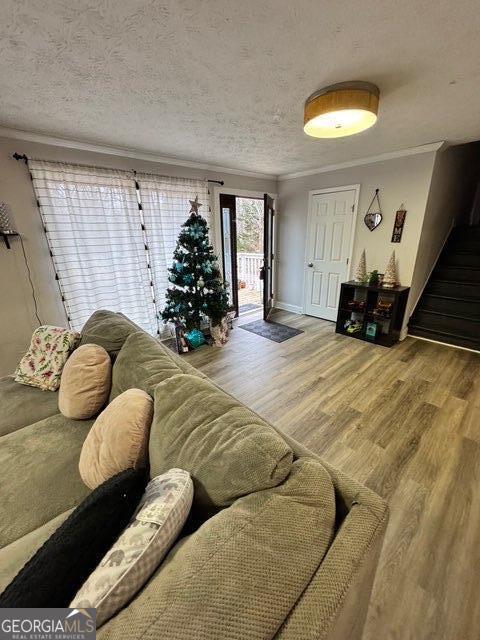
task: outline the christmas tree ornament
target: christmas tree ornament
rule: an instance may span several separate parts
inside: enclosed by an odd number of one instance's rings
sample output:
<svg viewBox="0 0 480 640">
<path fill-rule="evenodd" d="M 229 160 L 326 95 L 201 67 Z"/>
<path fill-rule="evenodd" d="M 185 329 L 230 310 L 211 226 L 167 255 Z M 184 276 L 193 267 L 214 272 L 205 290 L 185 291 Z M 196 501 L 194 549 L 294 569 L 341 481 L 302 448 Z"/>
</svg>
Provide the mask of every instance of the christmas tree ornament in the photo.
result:
<svg viewBox="0 0 480 640">
<path fill-rule="evenodd" d="M 197 215 L 199 215 L 198 211 L 199 207 L 203 206 L 203 204 L 198 202 L 198 194 L 193 201 L 191 200 L 189 200 L 191 207 L 190 212 L 188 213 L 192 213 L 192 212 Z"/>
<path fill-rule="evenodd" d="M 185 333 L 185 337 L 189 345 L 194 349 L 200 346 L 205 343 L 205 338 L 203 333 L 198 329 L 193 329 Z"/>
<path fill-rule="evenodd" d="M 363 283 L 367 280 L 366 261 L 366 257 L 365 250 L 363 250 L 358 264 L 354 276 L 354 281 L 358 283 Z"/>
<path fill-rule="evenodd" d="M 397 277 L 396 266 L 395 251 L 393 251 L 391 255 L 388 263 L 386 269 L 383 279 L 383 287 L 388 288 L 392 288 L 397 286 Z"/>
</svg>

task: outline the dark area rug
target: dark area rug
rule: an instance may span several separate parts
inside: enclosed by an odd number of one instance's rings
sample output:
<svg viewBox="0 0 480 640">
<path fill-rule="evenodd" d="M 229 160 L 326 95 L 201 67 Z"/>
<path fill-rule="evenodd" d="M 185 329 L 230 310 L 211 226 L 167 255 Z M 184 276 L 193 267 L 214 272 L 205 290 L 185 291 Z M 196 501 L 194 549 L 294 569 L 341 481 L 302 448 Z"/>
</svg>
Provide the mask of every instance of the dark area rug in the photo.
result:
<svg viewBox="0 0 480 640">
<path fill-rule="evenodd" d="M 303 331 L 295 328 L 271 321 L 267 322 L 263 320 L 258 320 L 250 323 L 239 325 L 239 327 L 245 330 L 278 343 L 280 343 L 299 334 L 303 333 Z"/>
</svg>

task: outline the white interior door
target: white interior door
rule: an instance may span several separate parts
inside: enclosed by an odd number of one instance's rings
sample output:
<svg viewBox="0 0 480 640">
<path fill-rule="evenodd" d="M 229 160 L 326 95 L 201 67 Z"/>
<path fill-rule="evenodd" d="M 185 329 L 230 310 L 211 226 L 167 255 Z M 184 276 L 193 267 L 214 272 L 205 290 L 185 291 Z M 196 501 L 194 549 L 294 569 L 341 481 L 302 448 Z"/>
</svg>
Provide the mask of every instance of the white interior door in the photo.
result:
<svg viewBox="0 0 480 640">
<path fill-rule="evenodd" d="M 353 235 L 354 213 L 356 190 L 352 189 L 311 194 L 307 233 L 305 288 L 305 313 L 311 315 L 330 320 L 336 320 L 340 288 L 340 284 L 348 279 L 351 242 Z"/>
</svg>

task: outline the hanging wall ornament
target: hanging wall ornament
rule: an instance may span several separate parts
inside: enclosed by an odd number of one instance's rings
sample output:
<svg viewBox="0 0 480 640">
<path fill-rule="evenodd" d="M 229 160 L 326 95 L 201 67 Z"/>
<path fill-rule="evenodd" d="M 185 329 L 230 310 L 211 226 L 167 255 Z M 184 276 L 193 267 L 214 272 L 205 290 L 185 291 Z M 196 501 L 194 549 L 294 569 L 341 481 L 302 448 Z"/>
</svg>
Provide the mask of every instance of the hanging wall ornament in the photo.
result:
<svg viewBox="0 0 480 640">
<path fill-rule="evenodd" d="M 358 283 L 362 283 L 366 281 L 367 277 L 366 264 L 366 259 L 365 250 L 363 250 L 358 264 L 354 276 L 354 281 Z"/>
<path fill-rule="evenodd" d="M 400 243 L 402 235 L 407 211 L 406 211 L 402 202 L 400 209 L 396 211 L 394 226 L 392 234 L 391 243 Z"/>
<path fill-rule="evenodd" d="M 397 286 L 397 275 L 396 268 L 395 251 L 393 251 L 390 258 L 388 263 L 386 269 L 383 279 L 382 286 L 386 288 L 392 288 Z"/>
<path fill-rule="evenodd" d="M 364 221 L 369 230 L 372 231 L 376 229 L 381 222 L 383 217 L 381 211 L 379 199 L 379 189 L 377 188 L 364 218 Z"/>
</svg>

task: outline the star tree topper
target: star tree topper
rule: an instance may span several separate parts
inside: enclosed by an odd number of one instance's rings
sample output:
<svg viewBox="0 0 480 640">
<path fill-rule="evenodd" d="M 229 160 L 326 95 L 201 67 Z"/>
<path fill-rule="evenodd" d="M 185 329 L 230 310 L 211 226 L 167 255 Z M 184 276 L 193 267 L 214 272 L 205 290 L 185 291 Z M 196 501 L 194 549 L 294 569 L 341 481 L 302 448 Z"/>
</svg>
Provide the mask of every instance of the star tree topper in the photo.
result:
<svg viewBox="0 0 480 640">
<path fill-rule="evenodd" d="M 203 204 L 198 202 L 198 195 L 196 195 L 195 200 L 189 200 L 191 206 L 190 213 L 192 213 L 192 212 L 198 215 L 199 213 L 198 211 L 199 207 L 203 206 Z"/>
</svg>

